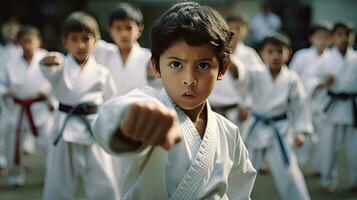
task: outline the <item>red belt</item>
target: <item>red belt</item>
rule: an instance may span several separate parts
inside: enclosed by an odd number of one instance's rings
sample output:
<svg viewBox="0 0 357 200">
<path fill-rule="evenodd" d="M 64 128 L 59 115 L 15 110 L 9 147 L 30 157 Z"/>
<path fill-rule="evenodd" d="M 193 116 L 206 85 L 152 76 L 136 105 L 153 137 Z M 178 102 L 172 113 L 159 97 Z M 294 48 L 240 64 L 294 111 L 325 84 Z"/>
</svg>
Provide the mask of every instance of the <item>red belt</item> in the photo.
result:
<svg viewBox="0 0 357 200">
<path fill-rule="evenodd" d="M 15 149 L 14 162 L 15 166 L 19 166 L 21 162 L 20 157 L 20 138 L 22 121 L 24 116 L 26 115 L 28 119 L 32 134 L 36 137 L 37 137 L 38 133 L 37 128 L 34 122 L 33 117 L 31 110 L 31 105 L 36 102 L 42 101 L 46 100 L 42 98 L 30 98 L 28 99 L 16 99 L 13 101 L 21 106 L 21 109 L 20 114 L 16 128 Z"/>
</svg>

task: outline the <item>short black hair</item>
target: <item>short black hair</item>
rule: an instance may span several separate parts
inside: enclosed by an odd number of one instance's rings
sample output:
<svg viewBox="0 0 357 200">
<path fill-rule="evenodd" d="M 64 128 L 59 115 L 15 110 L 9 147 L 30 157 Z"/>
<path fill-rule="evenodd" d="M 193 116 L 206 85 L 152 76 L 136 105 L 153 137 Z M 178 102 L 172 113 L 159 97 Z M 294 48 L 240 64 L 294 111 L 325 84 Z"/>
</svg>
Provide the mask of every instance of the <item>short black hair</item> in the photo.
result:
<svg viewBox="0 0 357 200">
<path fill-rule="evenodd" d="M 22 37 L 27 34 L 35 35 L 36 37 L 41 38 L 41 34 L 39 30 L 34 26 L 30 25 L 24 25 L 20 27 L 19 32 L 18 32 L 16 37 L 18 41 L 21 37 Z"/>
<path fill-rule="evenodd" d="M 86 13 L 82 11 L 76 11 L 78 12 L 74 12 L 67 17 L 64 23 L 63 30 L 63 36 L 65 37 L 71 32 L 77 32 L 86 31 L 92 34 L 96 39 L 100 39 L 100 34 L 98 25 L 96 21 L 93 17 Z"/>
<path fill-rule="evenodd" d="M 169 48 L 172 43 L 182 38 L 188 44 L 192 46 L 197 46 L 205 44 L 210 44 L 213 48 L 220 62 L 220 70 L 225 62 L 229 62 L 231 50 L 229 46 L 229 43 L 233 35 L 223 17 L 215 10 L 205 5 L 193 2 L 185 2 L 176 4 L 163 14 L 153 25 L 151 29 L 151 43 L 152 59 L 156 60 L 157 65 L 155 67 L 159 70 L 159 60 L 160 56 L 165 50 Z"/>
<path fill-rule="evenodd" d="M 108 22 L 109 26 L 111 26 L 114 20 L 131 20 L 135 21 L 138 25 L 143 24 L 143 15 L 140 9 L 131 4 L 123 2 L 124 3 L 121 3 L 117 4 L 113 11 L 111 13 Z"/>
<path fill-rule="evenodd" d="M 271 44 L 275 46 L 281 47 L 285 47 L 284 46 L 290 49 L 290 41 L 288 37 L 284 35 L 279 33 L 276 33 L 272 35 L 264 38 L 259 45 L 259 52 L 261 52 L 267 44 Z"/>
<path fill-rule="evenodd" d="M 318 31 L 323 30 L 321 31 L 325 31 L 329 33 L 331 32 L 331 28 L 328 24 L 324 23 L 320 23 L 312 25 L 309 31 L 309 35 L 311 36 L 312 35 Z"/>
<path fill-rule="evenodd" d="M 348 30 L 349 33 L 353 32 L 354 27 L 353 26 L 350 22 L 336 22 L 333 27 L 332 29 L 332 33 L 334 33 L 338 30 L 336 29 L 342 28 Z"/>
</svg>

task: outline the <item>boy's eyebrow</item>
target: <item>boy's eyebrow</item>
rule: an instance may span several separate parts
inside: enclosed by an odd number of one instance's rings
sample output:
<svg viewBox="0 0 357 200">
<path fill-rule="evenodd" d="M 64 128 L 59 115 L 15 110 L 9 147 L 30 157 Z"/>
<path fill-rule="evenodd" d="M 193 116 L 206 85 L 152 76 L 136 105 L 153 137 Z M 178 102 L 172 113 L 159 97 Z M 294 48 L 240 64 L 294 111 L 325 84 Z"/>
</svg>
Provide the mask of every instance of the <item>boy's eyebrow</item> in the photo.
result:
<svg viewBox="0 0 357 200">
<path fill-rule="evenodd" d="M 168 59 L 172 59 L 179 60 L 183 62 L 187 62 L 187 60 L 180 58 L 172 56 L 173 57 L 168 57 Z M 203 59 L 196 60 L 196 62 L 199 61 L 199 62 L 206 61 L 213 61 L 213 59 L 211 58 L 201 58 Z"/>
</svg>

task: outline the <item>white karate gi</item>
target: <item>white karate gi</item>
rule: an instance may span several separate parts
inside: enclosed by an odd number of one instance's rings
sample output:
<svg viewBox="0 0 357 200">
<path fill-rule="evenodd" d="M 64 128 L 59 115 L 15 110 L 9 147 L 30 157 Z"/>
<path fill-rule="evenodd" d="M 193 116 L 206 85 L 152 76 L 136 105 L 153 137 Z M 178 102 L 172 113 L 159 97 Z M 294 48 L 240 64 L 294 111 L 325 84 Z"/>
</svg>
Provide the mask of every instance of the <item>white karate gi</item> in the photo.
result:
<svg viewBox="0 0 357 200">
<path fill-rule="evenodd" d="M 34 55 L 30 64 L 25 61 L 23 57 L 9 61 L 0 74 L 0 97 L 3 98 L 3 95 L 7 92 L 13 92 L 17 98 L 22 100 L 32 98 L 36 98 L 41 93 L 50 94 L 51 86 L 40 70 L 39 62 L 47 52 L 43 50 L 38 50 Z M 2 123 L 1 129 L 6 132 L 6 150 L 8 167 L 9 173 L 8 180 L 10 184 L 24 185 L 25 180 L 24 167 L 19 163 L 15 164 L 14 160 L 15 156 L 15 150 L 16 130 L 19 122 L 21 110 L 21 106 L 13 101 L 12 99 L 8 98 L 5 103 L 6 103 L 2 113 L 5 118 L 6 117 Z M 34 124 L 37 128 L 38 132 L 38 136 L 36 140 L 37 146 L 45 158 L 48 145 L 48 138 L 53 122 L 52 113 L 49 111 L 47 101 L 44 102 L 36 102 L 32 104 L 30 108 L 32 113 Z M 21 129 L 19 139 L 21 141 L 32 134 L 30 128 L 28 116 L 24 113 L 22 117 Z M 21 143 L 19 147 L 21 150 Z"/>
<path fill-rule="evenodd" d="M 51 145 L 48 158 L 43 197 L 43 199 L 62 199 L 74 199 L 78 177 L 82 178 L 88 199 L 118 199 L 117 187 L 111 162 L 111 157 L 97 144 L 85 125 L 78 117 L 72 116 L 69 120 L 57 145 Z M 90 57 L 82 70 L 81 70 L 74 58 L 69 54 L 64 60 L 63 65 L 49 67 L 41 65 L 41 69 L 53 86 L 54 94 L 60 103 L 73 106 L 83 103 L 93 103 L 99 106 L 106 100 L 116 95 L 116 91 L 115 84 L 110 73 L 104 66 L 97 64 L 94 58 Z M 62 127 L 67 114 L 57 110 L 53 138 L 58 137 L 58 132 Z M 85 116 L 91 123 L 97 114 L 95 114 Z"/>
<path fill-rule="evenodd" d="M 125 94 L 133 89 L 139 88 L 143 88 L 148 86 L 147 74 L 147 70 L 151 56 L 150 50 L 140 47 L 139 43 L 134 43 L 125 64 L 123 64 L 119 48 L 115 45 L 101 40 L 102 41 L 98 41 L 97 46 L 93 54 L 95 58 L 98 63 L 107 67 L 111 73 L 114 79 L 118 91 L 117 95 L 120 96 Z"/>
<path fill-rule="evenodd" d="M 321 142 L 321 137 L 325 136 L 322 133 L 324 126 L 323 106 L 326 102 L 326 91 L 323 90 L 319 91 L 315 90 L 316 85 L 321 81 L 319 77 L 315 74 L 316 68 L 321 65 L 320 63 L 330 55 L 330 50 L 326 48 L 320 56 L 314 46 L 304 49 L 299 50 L 294 56 L 290 64 L 290 69 L 296 71 L 300 76 L 310 97 L 311 108 L 313 116 L 312 120 L 314 127 L 314 132 L 311 136 L 306 139 L 303 147 L 297 150 L 297 154 L 298 160 L 301 165 L 305 164 L 309 156 L 310 151 L 310 147 L 313 143 L 315 147 L 313 155 L 313 172 L 321 172 L 321 159 L 324 152 L 322 151 L 324 143 Z"/>
<path fill-rule="evenodd" d="M 325 136 L 322 141 L 326 145 L 323 151 L 327 152 L 322 159 L 322 174 L 321 185 L 325 187 L 335 187 L 337 184 L 337 170 L 336 168 L 338 156 L 338 151 L 341 147 L 344 139 L 347 155 L 348 169 L 349 173 L 350 185 L 356 187 L 357 183 L 357 128 L 353 126 L 353 109 L 351 100 L 336 100 L 325 113 L 327 122 L 323 125 L 326 127 L 325 132 Z M 326 75 L 331 74 L 335 77 L 335 81 L 330 90 L 336 93 L 357 93 L 357 53 L 351 49 L 348 49 L 344 58 L 336 47 L 331 48 L 331 54 L 328 58 L 324 59 L 320 66 L 315 72 L 320 75 L 322 81 Z"/>
<path fill-rule="evenodd" d="M 178 199 L 182 200 L 203 199 L 249 199 L 253 184 L 256 176 L 256 172 L 252 166 L 237 127 L 233 124 L 221 116 L 211 111 L 209 104 L 207 102 L 207 126 L 203 140 L 200 136 L 189 117 L 170 99 L 165 91 L 158 93 L 153 90 L 135 90 L 122 97 L 116 98 L 105 104 L 99 114 L 95 124 L 95 135 L 100 145 L 109 153 L 120 156 L 122 165 L 121 170 L 123 182 L 120 186 L 124 199 L 148 200 L 161 199 Z M 183 135 L 182 141 L 174 146 L 171 150 L 166 151 L 159 147 L 144 146 L 135 152 L 113 152 L 109 146 L 110 139 L 114 131 L 119 123 L 123 113 L 130 103 L 141 100 L 153 101 L 166 106 L 177 112 L 177 119 L 181 127 Z"/>
<path fill-rule="evenodd" d="M 3 67 L 5 67 L 6 63 L 15 59 L 18 59 L 18 57 L 22 56 L 22 49 L 20 46 L 10 42 L 8 42 L 8 43 L 1 47 L 0 50 L 0 62 L 1 60 L 0 68 Z"/>
<path fill-rule="evenodd" d="M 274 124 L 279 132 L 283 145 L 280 145 L 272 126 L 266 125 L 263 123 L 258 123 L 254 126 L 254 117 L 250 117 L 247 122 L 247 132 L 246 144 L 254 167 L 259 168 L 263 160 L 267 162 L 271 171 L 278 190 L 279 194 L 282 199 L 294 199 L 298 200 L 305 199 L 310 199 L 305 182 L 304 178 L 300 170 L 294 153 L 291 146 L 291 133 L 295 133 L 304 132 L 311 133 L 312 129 L 311 118 L 308 107 L 307 96 L 305 93 L 303 85 L 297 74 L 291 71 L 285 66 L 283 66 L 278 76 L 273 81 L 268 67 L 256 68 L 247 68 L 238 65 L 239 77 L 236 82 L 237 86 L 243 91 L 250 92 L 253 102 L 252 113 L 256 113 L 264 117 L 270 118 L 287 113 L 287 119 L 275 122 Z M 285 163 L 282 148 L 285 148 L 286 158 L 289 164 Z"/>
<path fill-rule="evenodd" d="M 5 68 L 7 62 L 12 61 L 10 60 L 18 59 L 22 54 L 22 50 L 19 46 L 9 42 L 3 46 L 0 47 L 0 69 Z M 0 133 L 0 168 L 6 168 L 7 166 L 6 158 L 5 153 L 5 140 L 6 130 L 1 128 Z M 0 123 L 4 125 L 2 125 L 3 127 L 6 122 L 6 113 L 4 113 L 6 108 L 2 101 L 0 101 Z"/>
</svg>

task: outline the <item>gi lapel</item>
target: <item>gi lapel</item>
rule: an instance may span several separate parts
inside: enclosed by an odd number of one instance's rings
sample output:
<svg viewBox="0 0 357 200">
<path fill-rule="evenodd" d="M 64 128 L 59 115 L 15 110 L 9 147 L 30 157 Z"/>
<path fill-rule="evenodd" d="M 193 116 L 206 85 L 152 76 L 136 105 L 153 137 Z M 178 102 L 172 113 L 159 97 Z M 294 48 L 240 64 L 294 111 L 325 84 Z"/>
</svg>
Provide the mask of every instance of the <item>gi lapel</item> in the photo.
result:
<svg viewBox="0 0 357 200">
<path fill-rule="evenodd" d="M 170 198 L 170 200 L 189 200 L 196 199 L 199 193 L 208 180 L 210 176 L 211 170 L 210 170 L 213 163 L 217 146 L 217 125 L 210 107 L 208 103 L 206 103 L 207 115 L 207 124 L 205 134 L 200 144 L 198 144 L 194 141 L 198 141 L 196 137 L 200 137 L 198 133 L 193 124 L 189 118 L 170 98 L 165 92 L 166 99 L 170 100 L 174 106 L 178 116 L 181 127 L 183 129 L 184 137 L 188 142 L 195 153 L 192 163 L 187 172 L 174 192 Z"/>
</svg>

